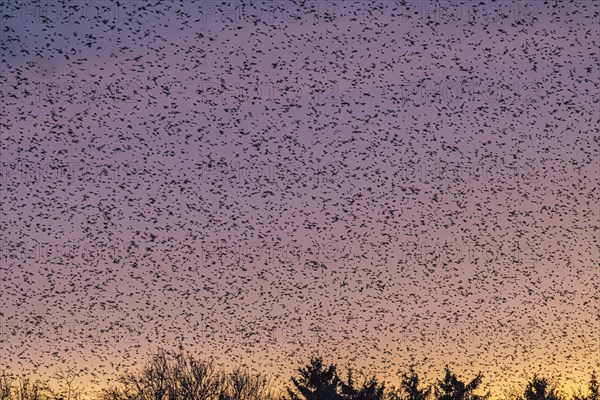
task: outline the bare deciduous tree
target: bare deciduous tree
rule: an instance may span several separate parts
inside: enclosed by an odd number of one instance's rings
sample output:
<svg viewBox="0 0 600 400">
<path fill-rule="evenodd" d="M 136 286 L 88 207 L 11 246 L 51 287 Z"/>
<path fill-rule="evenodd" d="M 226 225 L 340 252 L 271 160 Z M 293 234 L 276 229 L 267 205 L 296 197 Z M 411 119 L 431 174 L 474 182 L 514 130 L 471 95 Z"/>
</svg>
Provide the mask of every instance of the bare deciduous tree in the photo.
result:
<svg viewBox="0 0 600 400">
<path fill-rule="evenodd" d="M 0 376 L 0 400 L 11 400 L 12 390 L 13 378 L 4 373 L 3 372 Z"/>
<path fill-rule="evenodd" d="M 221 393 L 220 399 L 227 400 L 259 400 L 274 398 L 272 391 L 271 386 L 267 378 L 260 374 L 254 374 L 245 369 L 240 368 L 238 367 L 228 374 L 225 383 L 226 383 Z"/>
<path fill-rule="evenodd" d="M 120 380 L 120 386 L 105 389 L 99 395 L 100 400 L 243 400 L 260 400 L 273 398 L 268 380 L 260 374 L 253 374 L 245 370 L 238 368 L 229 373 L 217 370 L 212 362 L 197 359 L 192 355 L 181 353 L 175 354 L 160 350 L 142 369 L 139 373 L 130 373 L 123 376 Z"/>
<path fill-rule="evenodd" d="M 65 371 L 61 369 L 56 373 L 55 378 L 58 382 L 58 389 L 53 388 L 46 384 L 44 390 L 47 395 L 46 397 L 51 400 L 81 400 L 82 398 L 83 388 L 75 385 L 75 382 L 77 375 L 75 371 L 70 369 Z"/>
</svg>

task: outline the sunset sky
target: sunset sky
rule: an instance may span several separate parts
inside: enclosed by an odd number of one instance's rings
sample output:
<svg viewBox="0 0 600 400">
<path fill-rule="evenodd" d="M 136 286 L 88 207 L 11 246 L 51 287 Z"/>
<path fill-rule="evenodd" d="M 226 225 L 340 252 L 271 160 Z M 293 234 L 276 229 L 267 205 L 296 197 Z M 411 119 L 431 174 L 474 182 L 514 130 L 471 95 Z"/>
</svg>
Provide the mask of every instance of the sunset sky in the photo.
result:
<svg viewBox="0 0 600 400">
<path fill-rule="evenodd" d="M 557 378 L 568 389 L 585 385 L 592 370 L 600 370 L 599 257 L 599 1 L 404 2 L 391 0 L 226 2 L 222 1 L 4 2 L 1 13 L 1 249 L 0 370 L 48 378 L 59 369 L 73 369 L 90 392 L 135 369 L 157 348 L 183 348 L 226 366 L 243 364 L 285 382 L 296 368 L 316 354 L 342 366 L 362 367 L 392 382 L 412 364 L 430 380 L 440 376 L 446 363 L 467 378 L 481 371 L 496 397 L 538 372 Z"/>
</svg>

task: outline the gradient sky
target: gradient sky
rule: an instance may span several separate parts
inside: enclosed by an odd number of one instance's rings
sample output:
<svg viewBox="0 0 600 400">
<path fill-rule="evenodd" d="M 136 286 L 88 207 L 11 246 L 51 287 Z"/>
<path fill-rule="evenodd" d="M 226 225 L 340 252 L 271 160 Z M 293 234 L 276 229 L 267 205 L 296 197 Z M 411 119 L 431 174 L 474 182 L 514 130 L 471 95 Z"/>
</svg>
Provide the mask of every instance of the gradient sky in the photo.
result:
<svg viewBox="0 0 600 400">
<path fill-rule="evenodd" d="M 289 0 L 257 3 L 193 1 L 7 2 L 2 9 L 1 115 L 2 217 L 0 369 L 49 377 L 59 368 L 75 368 L 79 381 L 92 390 L 128 369 L 136 369 L 152 350 L 180 346 L 225 365 L 242 363 L 282 380 L 315 353 L 342 365 L 365 367 L 392 382 L 412 364 L 432 380 L 447 363 L 466 376 L 481 371 L 496 395 L 540 371 L 572 387 L 585 384 L 591 371 L 600 368 L 599 267 L 598 38 L 600 3 L 592 1 L 550 2 L 491 2 L 309 1 L 297 6 Z"/>
</svg>

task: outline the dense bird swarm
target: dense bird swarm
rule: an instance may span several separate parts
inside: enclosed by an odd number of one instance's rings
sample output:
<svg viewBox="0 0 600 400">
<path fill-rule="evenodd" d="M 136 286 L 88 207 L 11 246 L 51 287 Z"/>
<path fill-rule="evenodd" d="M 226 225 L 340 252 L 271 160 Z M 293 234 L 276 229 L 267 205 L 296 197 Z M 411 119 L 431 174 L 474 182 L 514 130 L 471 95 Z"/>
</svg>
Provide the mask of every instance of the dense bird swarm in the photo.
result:
<svg viewBox="0 0 600 400">
<path fill-rule="evenodd" d="M 32 1 L 3 2 L 1 14 L 1 245 L 0 371 L 49 378 L 59 370 L 75 372 L 75 381 L 91 391 L 141 367 L 158 348 L 190 348 L 219 367 L 248 366 L 284 383 L 308 357 L 322 356 L 390 380 L 412 365 L 427 376 L 437 376 L 446 364 L 470 377 L 482 371 L 497 394 L 523 384 L 536 372 L 582 387 L 600 366 L 599 275 L 599 69 L 598 50 L 600 1 L 526 1 L 438 2 L 378 0 L 347 1 L 215 1 L 170 0 Z"/>
</svg>

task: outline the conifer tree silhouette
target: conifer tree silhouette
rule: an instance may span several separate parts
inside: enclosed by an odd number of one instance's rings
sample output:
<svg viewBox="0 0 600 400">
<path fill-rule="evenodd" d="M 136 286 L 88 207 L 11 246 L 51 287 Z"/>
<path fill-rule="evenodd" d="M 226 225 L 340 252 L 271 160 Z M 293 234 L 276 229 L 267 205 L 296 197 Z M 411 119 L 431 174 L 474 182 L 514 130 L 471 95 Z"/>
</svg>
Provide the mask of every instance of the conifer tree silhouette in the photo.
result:
<svg viewBox="0 0 600 400">
<path fill-rule="evenodd" d="M 443 379 L 438 381 L 434 388 L 436 400 L 487 400 L 490 396 L 489 392 L 483 395 L 475 394 L 475 391 L 481 386 L 483 375 L 479 372 L 476 377 L 468 383 L 463 382 L 446 366 L 445 371 L 445 375 Z"/>
<path fill-rule="evenodd" d="M 355 381 L 352 368 L 348 372 L 346 381 L 341 383 L 343 398 L 349 400 L 380 400 L 384 399 L 385 393 L 385 385 L 377 380 L 376 376 L 371 376 L 364 380 L 359 387 Z"/>
<path fill-rule="evenodd" d="M 516 400 L 565 400 L 564 396 L 560 394 L 555 384 L 552 384 L 547 378 L 539 377 L 536 373 L 533 377 L 531 381 L 527 383 L 523 394 L 518 396 Z"/>
<path fill-rule="evenodd" d="M 590 381 L 588 387 L 588 394 L 583 394 L 579 388 L 579 393 L 573 394 L 573 400 L 600 400 L 600 391 L 599 384 L 595 371 L 591 375 Z"/>
<path fill-rule="evenodd" d="M 589 390 L 588 399 L 586 400 L 600 400 L 600 385 L 596 375 L 594 371 L 591 376 L 591 379 L 589 385 Z"/>
<path fill-rule="evenodd" d="M 420 387 L 420 380 L 418 375 L 411 366 L 409 373 L 405 373 L 402 375 L 400 388 L 401 394 L 397 397 L 401 398 L 405 400 L 426 400 L 430 395 L 432 391 L 432 387 Z"/>
<path fill-rule="evenodd" d="M 297 370 L 298 376 L 291 378 L 293 388 L 288 387 L 287 391 L 290 399 L 295 400 L 343 400 L 342 391 L 342 383 L 337 373 L 337 367 L 334 365 L 325 366 L 321 357 L 316 358 L 312 358 L 308 365 Z"/>
</svg>

